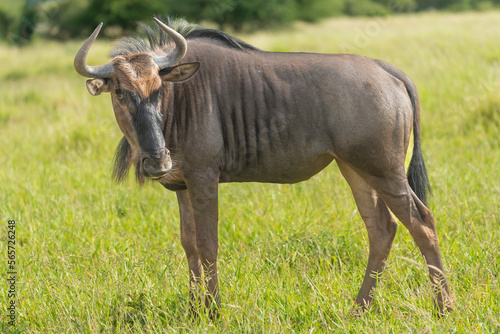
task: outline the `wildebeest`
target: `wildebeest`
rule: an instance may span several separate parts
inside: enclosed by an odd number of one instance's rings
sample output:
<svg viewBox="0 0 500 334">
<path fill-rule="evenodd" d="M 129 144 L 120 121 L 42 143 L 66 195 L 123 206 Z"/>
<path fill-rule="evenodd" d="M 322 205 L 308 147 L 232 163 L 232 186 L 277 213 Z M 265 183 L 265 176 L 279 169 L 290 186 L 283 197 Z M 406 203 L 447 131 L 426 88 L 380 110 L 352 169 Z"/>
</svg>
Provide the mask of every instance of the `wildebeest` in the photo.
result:
<svg viewBox="0 0 500 334">
<path fill-rule="evenodd" d="M 102 22 L 77 52 L 74 63 L 77 73 L 88 78 L 87 87 L 92 96 L 109 91 L 118 124 L 124 135 L 116 151 L 113 176 L 119 181 L 125 177 L 131 165 L 135 163 L 137 180 L 141 183 L 148 179 L 157 181 L 170 190 L 176 191 L 181 219 L 181 242 L 188 260 L 192 302 L 197 302 L 201 285 L 205 284 L 206 291 L 205 302 L 216 315 L 220 306 L 219 287 L 217 271 L 218 236 L 218 182 L 252 182 L 293 183 L 307 180 L 335 160 L 351 189 L 369 236 L 369 257 L 365 276 L 356 301 L 362 309 L 366 309 L 372 301 L 377 275 L 382 271 L 396 233 L 397 223 L 391 212 L 408 228 L 427 263 L 431 281 L 436 288 L 439 316 L 452 309 L 452 303 L 442 264 L 434 219 L 425 202 L 429 183 L 422 153 L 419 129 L 420 106 L 417 90 L 410 78 L 397 68 L 383 61 L 357 55 L 265 52 L 220 31 L 172 21 L 167 25 L 154 18 L 159 28 L 157 33 L 150 27 L 144 26 L 149 42 L 139 37 L 123 39 L 112 52 L 113 61 L 104 65 L 90 66 L 86 64 L 87 53 L 102 27 Z M 404 164 L 412 129 L 414 138 L 413 155 L 406 175 Z"/>
</svg>

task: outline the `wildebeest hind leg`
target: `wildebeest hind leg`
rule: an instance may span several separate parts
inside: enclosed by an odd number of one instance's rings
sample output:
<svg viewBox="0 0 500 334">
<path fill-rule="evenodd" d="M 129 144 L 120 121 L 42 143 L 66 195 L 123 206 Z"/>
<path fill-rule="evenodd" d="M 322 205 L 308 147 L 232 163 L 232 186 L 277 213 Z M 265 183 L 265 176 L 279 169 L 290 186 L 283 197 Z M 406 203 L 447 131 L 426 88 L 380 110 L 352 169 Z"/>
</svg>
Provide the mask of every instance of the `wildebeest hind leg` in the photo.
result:
<svg viewBox="0 0 500 334">
<path fill-rule="evenodd" d="M 341 161 L 337 160 L 340 170 L 350 186 L 360 214 L 364 222 L 368 232 L 369 242 L 369 257 L 366 271 L 364 279 L 355 302 L 364 310 L 369 307 L 373 299 L 373 293 L 376 286 L 378 277 L 383 269 L 391 248 L 397 229 L 397 224 L 386 205 L 372 187 L 365 182 L 353 169 Z"/>
<path fill-rule="evenodd" d="M 176 192 L 178 201 L 180 214 L 181 243 L 184 249 L 188 261 L 190 282 L 190 288 L 191 310 L 194 314 L 202 308 L 200 295 L 202 290 L 201 288 L 202 280 L 202 268 L 199 256 L 196 250 L 196 233 L 193 209 L 190 196 L 187 190 Z"/>
<path fill-rule="evenodd" d="M 435 223 L 433 215 L 429 209 L 421 202 L 410 187 L 407 180 L 404 170 L 390 172 L 381 177 L 360 174 L 366 182 L 374 188 L 389 208 L 394 214 L 405 226 L 409 231 L 420 250 L 426 262 L 429 271 L 430 279 L 434 286 L 437 298 L 438 316 L 442 316 L 447 312 L 452 310 L 452 302 L 448 285 L 445 275 L 441 257 Z"/>
</svg>

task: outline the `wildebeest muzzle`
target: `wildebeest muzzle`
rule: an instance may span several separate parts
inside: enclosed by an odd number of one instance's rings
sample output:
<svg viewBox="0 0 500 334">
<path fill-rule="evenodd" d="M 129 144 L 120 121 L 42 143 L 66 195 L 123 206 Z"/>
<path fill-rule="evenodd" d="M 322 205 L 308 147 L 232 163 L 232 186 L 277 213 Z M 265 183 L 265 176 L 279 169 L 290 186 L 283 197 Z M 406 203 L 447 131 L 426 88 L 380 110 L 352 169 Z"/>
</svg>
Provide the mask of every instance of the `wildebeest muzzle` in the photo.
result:
<svg viewBox="0 0 500 334">
<path fill-rule="evenodd" d="M 149 178 L 156 179 L 160 178 L 166 175 L 172 168 L 172 162 L 168 148 L 164 148 L 164 150 L 159 152 L 153 153 L 142 153 L 142 164 L 145 176 Z"/>
</svg>

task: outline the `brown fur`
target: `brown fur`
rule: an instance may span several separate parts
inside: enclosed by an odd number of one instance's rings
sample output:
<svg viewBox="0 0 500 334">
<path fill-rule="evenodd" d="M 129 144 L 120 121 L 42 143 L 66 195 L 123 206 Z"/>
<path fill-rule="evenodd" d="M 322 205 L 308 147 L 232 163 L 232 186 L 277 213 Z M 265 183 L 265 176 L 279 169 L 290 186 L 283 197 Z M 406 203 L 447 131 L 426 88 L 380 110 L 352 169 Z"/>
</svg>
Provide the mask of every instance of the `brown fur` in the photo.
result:
<svg viewBox="0 0 500 334">
<path fill-rule="evenodd" d="M 142 98 L 146 98 L 161 87 L 162 81 L 159 75 L 159 70 L 151 54 L 145 53 L 139 53 L 139 54 L 120 56 L 116 57 L 112 62 L 112 64 L 115 69 L 115 74 L 114 76 L 122 89 L 135 92 Z"/>
<path fill-rule="evenodd" d="M 368 231 L 369 255 L 365 278 L 355 302 L 364 310 L 371 305 L 375 286 L 389 254 L 396 232 L 396 222 L 391 211 L 410 232 L 428 266 L 431 280 L 435 287 L 440 316 L 453 308 L 441 258 L 434 217 L 411 187 L 405 172 L 404 162 L 412 129 L 415 143 L 410 167 L 425 194 L 427 177 L 420 145 L 418 93 L 414 84 L 404 73 L 392 65 L 370 58 L 352 55 L 329 55 L 263 52 L 245 47 L 229 47 L 219 38 L 215 44 L 206 38 L 189 40 L 188 51 L 182 62 L 192 64 L 162 76 L 164 80 L 175 82 L 162 84 L 153 56 L 158 50 L 118 56 L 113 60 L 114 72 L 110 89 L 118 122 L 130 142 L 132 153 L 127 162 L 137 160 L 137 174 L 144 175 L 142 166 L 139 141 L 154 141 L 155 149 L 161 146 L 175 152 L 174 168 L 157 180 L 168 188 L 173 183 L 181 182 L 186 187 L 177 193 L 181 220 L 181 242 L 188 259 L 193 303 L 203 290 L 207 292 L 206 305 L 211 307 L 214 316 L 221 305 L 217 272 L 218 234 L 218 184 L 222 182 L 258 182 L 291 183 L 307 180 L 335 160 L 351 188 L 360 213 Z M 112 88 L 122 88 L 146 99 L 161 87 L 163 95 L 162 103 L 133 117 L 117 98 Z M 127 123 L 153 114 L 163 116 L 135 130 Z M 165 157 L 154 157 L 160 167 Z M 95 92 L 100 86 L 90 85 Z M 160 132 L 157 122 L 162 122 Z"/>
</svg>

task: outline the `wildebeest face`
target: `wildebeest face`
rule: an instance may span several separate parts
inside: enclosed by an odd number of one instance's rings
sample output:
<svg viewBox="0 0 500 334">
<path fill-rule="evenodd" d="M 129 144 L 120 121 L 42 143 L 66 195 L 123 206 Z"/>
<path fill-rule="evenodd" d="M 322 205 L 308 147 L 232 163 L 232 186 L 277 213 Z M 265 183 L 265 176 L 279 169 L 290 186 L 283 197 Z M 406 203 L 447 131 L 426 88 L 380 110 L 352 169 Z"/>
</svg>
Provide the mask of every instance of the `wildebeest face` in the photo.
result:
<svg viewBox="0 0 500 334">
<path fill-rule="evenodd" d="M 110 78 L 87 80 L 87 87 L 91 95 L 98 95 L 103 92 L 110 92 L 115 116 L 120 128 L 126 137 L 132 149 L 132 161 L 136 162 L 142 174 L 150 178 L 161 178 L 173 167 L 169 151 L 165 145 L 164 135 L 162 131 L 165 119 L 165 112 L 162 113 L 162 102 L 166 87 L 164 82 L 180 82 L 188 79 L 198 71 L 200 63 L 183 64 L 160 71 L 152 55 L 145 53 L 140 53 L 128 56 L 118 56 L 111 62 L 114 69 L 113 74 Z"/>
<path fill-rule="evenodd" d="M 173 42 L 169 48 L 159 49 L 154 52 L 145 52 L 118 56 L 110 63 L 97 66 L 90 66 L 85 63 L 89 49 L 99 33 L 102 22 L 82 46 L 75 57 L 74 64 L 75 70 L 81 75 L 92 79 L 87 81 L 87 87 L 91 95 L 98 95 L 105 91 L 111 93 L 113 108 L 118 123 L 127 140 L 131 150 L 131 156 L 126 159 L 131 163 L 135 163 L 138 169 L 139 175 L 151 178 L 160 178 L 166 175 L 172 167 L 170 153 L 165 144 L 165 138 L 162 130 L 167 112 L 162 104 L 163 99 L 168 95 L 166 82 L 180 82 L 188 80 L 198 71 L 201 63 L 192 63 L 177 65 L 184 57 L 187 51 L 187 42 L 182 35 L 155 18 L 156 22 L 161 29 L 167 33 Z"/>
</svg>

